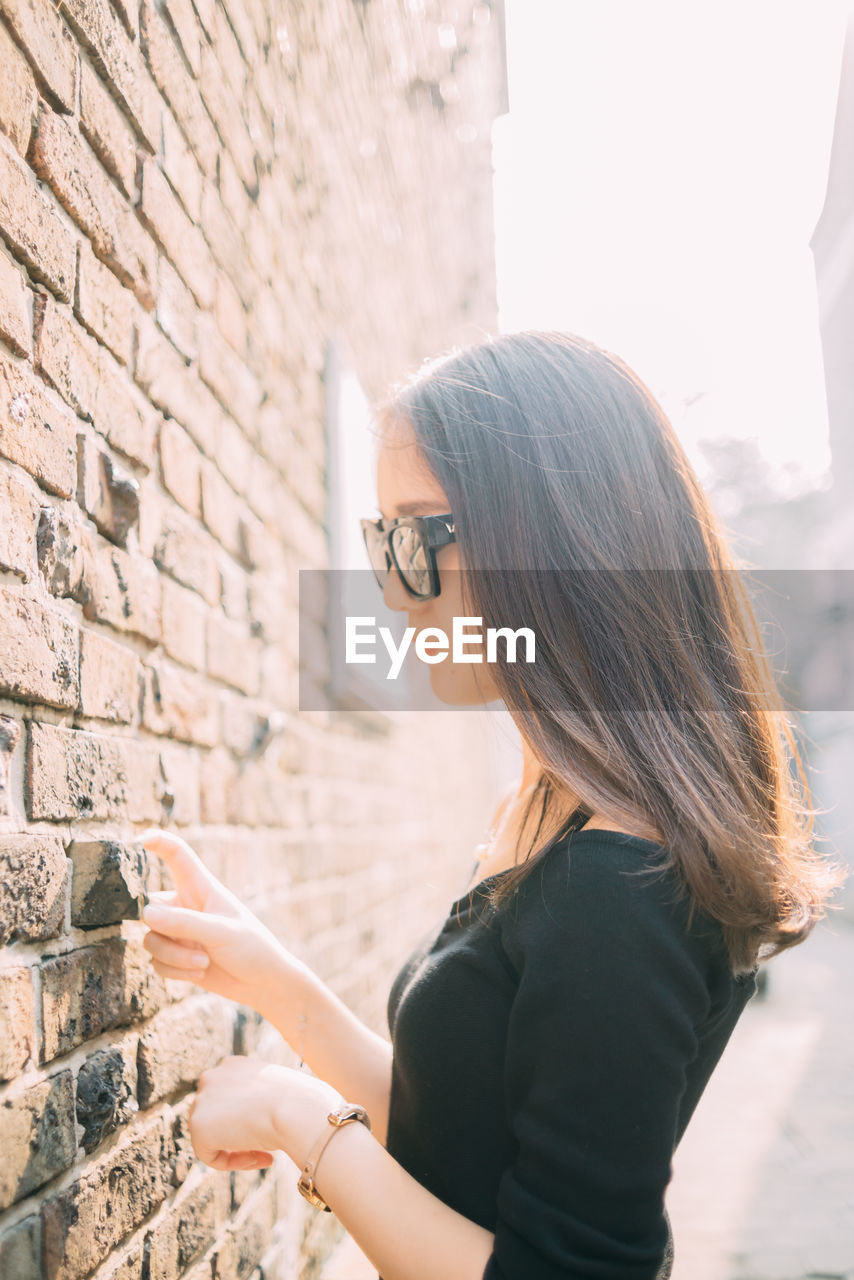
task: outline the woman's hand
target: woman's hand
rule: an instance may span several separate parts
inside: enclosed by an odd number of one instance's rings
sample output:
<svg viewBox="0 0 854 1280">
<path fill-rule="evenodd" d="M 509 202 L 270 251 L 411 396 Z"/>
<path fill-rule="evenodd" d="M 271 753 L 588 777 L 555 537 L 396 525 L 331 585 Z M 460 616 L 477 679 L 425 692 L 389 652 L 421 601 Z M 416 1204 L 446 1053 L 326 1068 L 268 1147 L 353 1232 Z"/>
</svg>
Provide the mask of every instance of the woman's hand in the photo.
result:
<svg viewBox="0 0 854 1280">
<path fill-rule="evenodd" d="M 285 948 L 257 917 L 209 871 L 195 851 L 179 836 L 154 827 L 136 839 L 146 849 L 159 855 L 168 868 L 176 889 L 153 893 L 141 916 L 149 928 L 142 945 L 152 954 L 155 971 L 164 977 L 194 982 L 211 992 L 253 1007 L 264 1015 L 275 997 L 281 1000 L 283 987 L 311 971 Z"/>
<path fill-rule="evenodd" d="M 275 1150 L 282 1149 L 301 1167 L 318 1135 L 322 1132 L 328 1112 L 345 1100 L 329 1083 L 301 1071 L 243 1056 L 229 1055 L 214 1067 L 203 1071 L 198 1082 L 198 1090 L 189 1110 L 189 1128 L 192 1145 L 197 1157 L 213 1168 L 222 1170 L 262 1168 L 272 1164 Z"/>
</svg>

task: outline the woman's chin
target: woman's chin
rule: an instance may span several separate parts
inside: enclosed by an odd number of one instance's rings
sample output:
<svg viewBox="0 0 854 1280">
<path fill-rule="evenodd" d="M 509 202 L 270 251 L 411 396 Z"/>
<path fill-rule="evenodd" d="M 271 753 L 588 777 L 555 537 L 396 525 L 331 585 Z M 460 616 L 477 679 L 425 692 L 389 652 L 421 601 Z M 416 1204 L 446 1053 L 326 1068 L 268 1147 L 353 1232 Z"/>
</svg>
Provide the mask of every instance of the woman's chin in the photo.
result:
<svg viewBox="0 0 854 1280">
<path fill-rule="evenodd" d="M 431 690 L 437 699 L 448 706 L 461 707 L 470 707 L 483 706 L 487 703 L 501 699 L 497 690 L 485 689 L 473 680 L 470 668 L 463 670 L 438 664 L 429 668 Z"/>
</svg>

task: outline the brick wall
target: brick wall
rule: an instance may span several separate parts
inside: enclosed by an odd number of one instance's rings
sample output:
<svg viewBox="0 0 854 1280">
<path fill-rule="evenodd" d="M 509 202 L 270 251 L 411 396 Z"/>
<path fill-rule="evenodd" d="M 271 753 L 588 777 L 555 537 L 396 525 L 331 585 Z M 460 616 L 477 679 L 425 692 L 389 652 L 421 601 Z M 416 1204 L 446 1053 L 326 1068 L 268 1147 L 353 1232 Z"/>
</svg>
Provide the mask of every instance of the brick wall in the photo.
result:
<svg viewBox="0 0 854 1280">
<path fill-rule="evenodd" d="M 250 1010 L 153 974 L 138 917 L 143 891 L 162 882 L 128 840 L 151 823 L 180 829 L 219 875 L 372 1026 L 384 1032 L 388 983 L 415 939 L 463 884 L 494 795 L 484 719 L 469 712 L 393 714 L 384 726 L 358 715 L 299 714 L 297 699 L 297 570 L 327 563 L 323 361 L 329 334 L 343 333 L 371 398 L 423 357 L 496 328 L 489 134 L 504 101 L 500 2 L 455 4 L 445 0 L 0 0 L 0 1274 L 4 1280 L 152 1280 L 313 1275 L 341 1232 L 334 1215 L 319 1215 L 297 1194 L 295 1166 L 224 1175 L 195 1162 L 185 1121 L 197 1074 L 229 1052 L 261 1052 L 293 1065 L 296 1055 Z"/>
</svg>

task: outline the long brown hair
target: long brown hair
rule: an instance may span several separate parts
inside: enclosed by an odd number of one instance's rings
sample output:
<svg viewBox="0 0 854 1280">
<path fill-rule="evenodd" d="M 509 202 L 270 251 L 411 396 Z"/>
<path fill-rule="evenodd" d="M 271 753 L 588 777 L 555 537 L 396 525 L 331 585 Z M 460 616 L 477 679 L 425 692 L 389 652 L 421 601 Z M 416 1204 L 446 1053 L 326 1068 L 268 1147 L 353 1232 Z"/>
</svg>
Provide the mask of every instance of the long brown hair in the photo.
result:
<svg viewBox="0 0 854 1280">
<path fill-rule="evenodd" d="M 455 520 L 467 613 L 488 626 L 527 625 L 536 632 L 536 662 L 492 663 L 491 677 L 542 769 L 522 818 L 516 852 L 538 802 L 539 818 L 527 858 L 498 879 L 489 896 L 502 904 L 582 814 L 603 812 L 627 828 L 659 831 L 667 859 L 658 870 L 675 869 L 681 893 L 721 925 L 733 976 L 806 939 L 848 871 L 815 849 L 814 810 L 795 735 L 767 658 L 750 595 L 713 510 L 667 417 L 647 387 L 621 359 L 587 340 L 562 332 L 526 331 L 495 336 L 439 356 L 393 386 L 376 413 L 382 439 L 390 440 L 404 423 L 413 431 L 420 455 L 447 495 Z M 545 821 L 552 834 L 534 848 Z"/>
</svg>

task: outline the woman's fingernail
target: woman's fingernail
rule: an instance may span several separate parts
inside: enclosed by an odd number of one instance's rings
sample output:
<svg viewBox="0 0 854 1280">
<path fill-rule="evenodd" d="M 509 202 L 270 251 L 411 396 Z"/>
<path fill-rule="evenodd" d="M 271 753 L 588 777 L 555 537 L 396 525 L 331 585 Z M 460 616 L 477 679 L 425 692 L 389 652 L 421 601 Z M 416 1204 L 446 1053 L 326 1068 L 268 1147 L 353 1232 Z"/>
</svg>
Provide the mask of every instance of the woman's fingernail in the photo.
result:
<svg viewBox="0 0 854 1280">
<path fill-rule="evenodd" d="M 209 958 L 206 954 L 200 953 L 193 957 L 193 962 L 196 966 L 204 968 L 209 964 Z"/>
<path fill-rule="evenodd" d="M 156 905 L 150 903 L 145 905 L 141 913 L 141 917 L 144 922 L 151 924 L 161 923 L 166 919 L 162 908 Z"/>
</svg>

